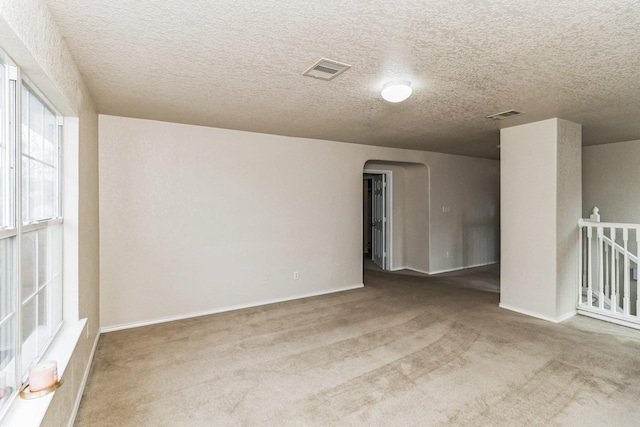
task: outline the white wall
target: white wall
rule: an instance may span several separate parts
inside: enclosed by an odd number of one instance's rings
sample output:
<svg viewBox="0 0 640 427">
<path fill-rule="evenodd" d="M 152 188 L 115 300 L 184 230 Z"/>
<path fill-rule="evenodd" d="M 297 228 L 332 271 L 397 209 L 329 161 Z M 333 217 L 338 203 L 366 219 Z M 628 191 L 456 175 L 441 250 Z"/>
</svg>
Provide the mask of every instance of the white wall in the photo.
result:
<svg viewBox="0 0 640 427">
<path fill-rule="evenodd" d="M 584 218 L 588 218 L 593 207 L 597 206 L 600 210 L 601 220 L 607 222 L 640 223 L 640 140 L 587 147 L 583 148 L 583 201 L 582 214 Z"/>
<path fill-rule="evenodd" d="M 539 122 L 532 124 L 503 129 L 501 133 L 501 217 L 502 221 L 501 234 L 502 238 L 501 249 L 502 256 L 501 267 L 501 305 L 528 311 L 541 316 L 555 317 L 555 268 L 556 246 L 555 238 L 556 166 L 556 123 Z"/>
<path fill-rule="evenodd" d="M 429 179 L 429 171 L 426 165 L 409 164 L 405 164 L 406 173 L 407 179 L 405 183 L 406 195 L 404 202 L 405 223 L 404 238 L 404 254 L 405 252 L 404 266 L 415 271 L 426 272 L 430 271 L 429 263 L 430 245 L 429 232 L 430 234 L 429 191 L 430 186 Z"/>
<path fill-rule="evenodd" d="M 340 289 L 362 284 L 362 174 L 365 163 L 371 159 L 425 164 L 431 171 L 432 204 L 442 206 L 446 201 L 457 214 L 454 219 L 432 219 L 431 227 L 445 237 L 449 229 L 459 239 L 448 243 L 454 256 L 445 263 L 431 251 L 432 270 L 464 267 L 464 259 L 497 262 L 495 254 L 470 253 L 458 256 L 470 248 L 463 246 L 466 218 L 475 218 L 476 222 L 495 225 L 484 230 L 488 247 L 497 247 L 498 235 L 497 218 L 499 191 L 498 161 L 423 152 L 252 133 L 100 115 L 100 188 L 101 326 L 110 328 L 224 309 L 229 307 Z M 298 271 L 301 279 L 293 281 L 293 271 Z M 432 237 L 432 247 L 440 244 Z"/>
<path fill-rule="evenodd" d="M 558 120 L 557 174 L 556 217 L 556 251 L 557 255 L 556 276 L 556 315 L 558 319 L 563 319 L 576 313 L 577 288 L 579 281 L 579 259 L 581 255 L 578 243 L 579 237 L 579 232 L 575 219 L 580 217 L 582 206 L 582 126 L 565 120 Z"/>
<path fill-rule="evenodd" d="M 640 140 L 634 140 L 603 145 L 584 147 L 583 152 L 583 202 L 582 213 L 584 218 L 588 218 L 594 205 L 600 209 L 601 221 L 609 222 L 632 223 L 636 224 L 640 223 Z M 629 250 L 636 254 L 638 250 L 633 231 L 629 237 Z M 636 282 L 632 278 L 631 291 L 631 301 L 636 300 Z"/>
<path fill-rule="evenodd" d="M 501 130 L 501 307 L 510 309 L 552 321 L 559 321 L 575 312 L 575 300 L 577 281 L 578 244 L 577 227 L 581 204 L 580 179 L 581 161 L 580 157 L 581 137 L 581 126 L 557 118 Z"/>
<path fill-rule="evenodd" d="M 0 45 L 65 117 L 64 165 L 65 171 L 64 189 L 65 193 L 64 270 L 65 294 L 64 304 L 65 322 L 73 322 L 80 318 L 87 318 L 88 322 L 63 374 L 65 385 L 55 393 L 41 425 L 67 425 L 72 417 L 75 406 L 82 393 L 81 387 L 84 375 L 88 373 L 91 353 L 97 337 L 99 322 L 99 275 L 98 176 L 98 127 L 97 116 L 91 99 L 66 44 L 44 2 L 37 0 L 0 0 Z"/>
<path fill-rule="evenodd" d="M 429 271 L 433 273 L 457 269 L 461 266 L 478 266 L 498 262 L 500 255 L 500 195 L 499 191 L 500 181 L 500 166 L 498 161 L 490 161 L 480 162 L 473 158 L 467 157 L 457 158 L 456 167 L 447 167 L 446 157 L 439 157 L 428 162 L 431 178 L 430 201 L 430 236 L 431 246 Z"/>
</svg>

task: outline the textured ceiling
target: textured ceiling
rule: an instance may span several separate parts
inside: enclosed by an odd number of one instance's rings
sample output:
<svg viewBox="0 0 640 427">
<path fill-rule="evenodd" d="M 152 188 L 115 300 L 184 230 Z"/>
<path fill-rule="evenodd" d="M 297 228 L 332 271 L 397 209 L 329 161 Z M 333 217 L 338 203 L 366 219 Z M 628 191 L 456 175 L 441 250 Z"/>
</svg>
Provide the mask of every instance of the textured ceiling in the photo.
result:
<svg viewBox="0 0 640 427">
<path fill-rule="evenodd" d="M 46 0 L 84 77 L 100 113 L 268 133 L 498 158 L 499 128 L 558 116 L 582 124 L 585 146 L 640 138 L 640 2 L 636 0 L 465 0 L 461 1 L 441 0 L 326 0 L 321 2 L 292 0 L 111 0 L 107 2 L 80 0 Z M 351 69 L 331 82 L 314 79 L 300 75 L 322 56 L 352 65 Z M 415 93 L 404 103 L 390 105 L 378 95 L 384 83 L 395 78 L 410 79 Z M 513 108 L 521 110 L 527 114 L 497 122 L 484 118 L 488 115 Z"/>
</svg>

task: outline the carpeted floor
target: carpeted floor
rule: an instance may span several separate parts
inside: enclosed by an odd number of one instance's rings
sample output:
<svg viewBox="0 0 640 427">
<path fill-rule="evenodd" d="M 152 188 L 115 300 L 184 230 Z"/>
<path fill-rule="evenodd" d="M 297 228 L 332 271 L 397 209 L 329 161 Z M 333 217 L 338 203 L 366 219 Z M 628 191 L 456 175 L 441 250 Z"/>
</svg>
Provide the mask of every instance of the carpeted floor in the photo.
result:
<svg viewBox="0 0 640 427">
<path fill-rule="evenodd" d="M 425 426 L 451 425 L 480 426 L 640 426 L 640 332 L 579 316 L 557 325 L 498 308 L 499 294 L 494 292 L 498 279 L 495 266 L 430 277 L 365 270 L 365 288 L 346 292 L 116 332 L 102 334 L 75 425 L 80 426 Z"/>
</svg>

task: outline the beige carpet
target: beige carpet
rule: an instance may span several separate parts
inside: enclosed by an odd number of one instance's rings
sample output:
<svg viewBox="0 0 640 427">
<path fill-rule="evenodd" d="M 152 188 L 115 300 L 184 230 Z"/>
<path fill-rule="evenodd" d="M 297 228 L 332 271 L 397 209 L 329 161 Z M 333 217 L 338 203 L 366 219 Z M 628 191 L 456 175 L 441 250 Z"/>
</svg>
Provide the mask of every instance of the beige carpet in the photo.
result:
<svg viewBox="0 0 640 427">
<path fill-rule="evenodd" d="M 361 426 L 436 426 L 440 425 L 495 426 L 572 425 L 579 426 L 640 426 L 640 332 L 578 316 L 558 326 L 498 308 L 499 294 L 479 289 L 495 289 L 498 280 L 495 266 L 434 277 L 365 271 L 366 288 L 335 294 L 117 332 L 102 335 L 76 422 L 76 426 Z"/>
</svg>

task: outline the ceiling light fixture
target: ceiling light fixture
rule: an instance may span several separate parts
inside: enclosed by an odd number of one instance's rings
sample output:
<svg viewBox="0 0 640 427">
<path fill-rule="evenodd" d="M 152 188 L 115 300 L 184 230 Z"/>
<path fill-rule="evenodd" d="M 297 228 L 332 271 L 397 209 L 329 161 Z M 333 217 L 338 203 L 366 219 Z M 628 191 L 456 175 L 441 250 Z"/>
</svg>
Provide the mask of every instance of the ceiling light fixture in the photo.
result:
<svg viewBox="0 0 640 427">
<path fill-rule="evenodd" d="M 389 102 L 396 103 L 401 102 L 405 100 L 411 95 L 412 91 L 410 82 L 403 80 L 397 80 L 389 82 L 384 85 L 382 90 L 381 95 L 385 100 Z"/>
</svg>

